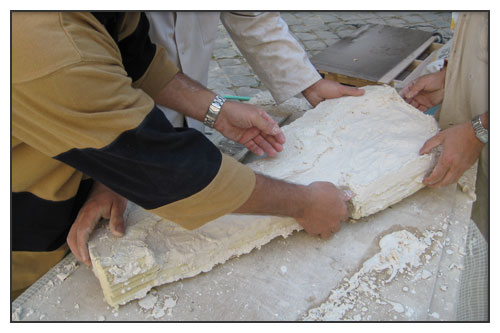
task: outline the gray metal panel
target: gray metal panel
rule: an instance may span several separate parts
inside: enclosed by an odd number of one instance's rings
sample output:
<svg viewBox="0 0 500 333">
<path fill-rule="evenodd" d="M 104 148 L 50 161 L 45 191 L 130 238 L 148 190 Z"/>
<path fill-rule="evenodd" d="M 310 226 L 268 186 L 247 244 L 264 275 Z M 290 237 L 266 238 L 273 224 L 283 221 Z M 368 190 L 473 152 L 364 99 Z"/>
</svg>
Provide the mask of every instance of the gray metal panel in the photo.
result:
<svg viewBox="0 0 500 333">
<path fill-rule="evenodd" d="M 387 73 L 416 50 L 430 38 L 432 37 L 432 33 L 418 30 L 380 25 L 369 24 L 360 28 L 350 36 L 342 39 L 310 59 L 313 65 L 319 70 L 377 82 Z"/>
</svg>

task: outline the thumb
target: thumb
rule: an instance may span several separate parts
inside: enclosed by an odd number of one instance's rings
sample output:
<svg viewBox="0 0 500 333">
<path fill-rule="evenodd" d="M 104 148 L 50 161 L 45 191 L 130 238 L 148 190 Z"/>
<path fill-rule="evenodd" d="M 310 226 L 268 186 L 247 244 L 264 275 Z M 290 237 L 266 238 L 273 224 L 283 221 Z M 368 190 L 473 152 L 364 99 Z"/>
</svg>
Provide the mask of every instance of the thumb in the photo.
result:
<svg viewBox="0 0 500 333">
<path fill-rule="evenodd" d="M 252 125 L 256 127 L 260 130 L 266 134 L 274 136 L 281 134 L 282 134 L 282 132 L 279 126 L 264 110 L 260 109 L 259 108 L 258 112 L 254 113 L 254 115 L 252 118 Z"/>
<path fill-rule="evenodd" d="M 341 91 L 342 96 L 360 96 L 364 95 L 365 91 L 364 89 L 360 89 L 356 87 L 352 87 L 344 85 L 341 85 L 342 88 Z"/>
<path fill-rule="evenodd" d="M 411 99 L 417 95 L 425 86 L 425 80 L 418 78 L 410 83 L 407 87 L 403 89 L 402 93 L 404 93 L 403 99 L 404 98 Z"/>
<path fill-rule="evenodd" d="M 419 152 L 420 155 L 428 154 L 432 149 L 438 146 L 442 143 L 442 138 L 440 134 L 441 133 L 439 133 L 426 141 L 422 147 Z"/>
</svg>

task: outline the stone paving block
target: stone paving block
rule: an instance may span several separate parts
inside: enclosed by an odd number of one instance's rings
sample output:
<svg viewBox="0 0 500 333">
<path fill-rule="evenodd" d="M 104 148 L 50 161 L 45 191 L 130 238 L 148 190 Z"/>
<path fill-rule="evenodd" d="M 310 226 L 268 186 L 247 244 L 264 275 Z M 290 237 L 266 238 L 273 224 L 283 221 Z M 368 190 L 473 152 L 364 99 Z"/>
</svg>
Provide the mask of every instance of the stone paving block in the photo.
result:
<svg viewBox="0 0 500 333">
<path fill-rule="evenodd" d="M 241 59 L 239 58 L 226 58 L 224 59 L 220 59 L 218 60 L 218 64 L 222 67 L 227 66 L 231 66 L 240 65 L 243 63 Z"/>
<path fill-rule="evenodd" d="M 217 38 L 214 45 L 214 49 L 219 48 L 225 48 L 232 47 L 231 40 L 230 42 L 229 38 Z"/>
<path fill-rule="evenodd" d="M 257 77 L 238 75 L 240 76 L 230 76 L 229 78 L 232 84 L 232 86 L 241 87 L 258 87 L 260 83 L 256 78 Z"/>
<path fill-rule="evenodd" d="M 356 14 L 362 19 L 365 20 L 374 18 L 378 18 L 378 17 L 376 12 L 360 12 Z"/>
<path fill-rule="evenodd" d="M 365 20 L 365 23 L 369 24 L 386 25 L 387 25 L 386 20 L 382 18 L 372 18 Z"/>
<path fill-rule="evenodd" d="M 289 26 L 290 30 L 294 32 L 295 33 L 306 33 L 311 31 L 313 29 L 309 26 L 305 26 L 307 25 L 299 24 L 301 25 L 293 25 Z"/>
<path fill-rule="evenodd" d="M 301 20 L 312 15 L 313 15 L 314 12 L 308 11 L 298 11 L 296 12 L 290 12 L 292 13 L 299 19 Z"/>
<path fill-rule="evenodd" d="M 335 33 L 339 30 L 344 29 L 345 25 L 345 24 L 341 22 L 342 23 L 328 23 L 327 26 L 330 31 Z"/>
<path fill-rule="evenodd" d="M 216 89 L 229 88 L 233 87 L 233 83 L 229 79 L 224 76 L 216 76 L 214 77 L 209 77 L 208 82 L 208 87 L 211 89 Z"/>
<path fill-rule="evenodd" d="M 325 40 L 333 38 L 337 38 L 335 34 L 330 31 L 323 29 L 321 30 L 317 29 L 319 30 L 314 30 L 313 33 L 320 38 L 320 39 Z"/>
<path fill-rule="evenodd" d="M 350 36 L 354 33 L 353 32 L 357 30 L 357 28 L 353 26 L 346 25 L 340 29 L 337 30 L 336 34 L 341 38 L 348 37 L 346 36 Z"/>
<path fill-rule="evenodd" d="M 244 75 L 253 74 L 253 73 L 249 66 L 240 65 L 238 66 L 223 66 L 222 69 L 227 76 Z"/>
<path fill-rule="evenodd" d="M 425 19 L 418 14 L 410 14 L 412 15 L 407 15 L 400 18 L 402 19 L 408 23 L 412 24 L 425 22 Z"/>
<path fill-rule="evenodd" d="M 314 34 L 310 33 L 296 33 L 295 36 L 302 41 L 313 40 L 317 38 Z"/>
<path fill-rule="evenodd" d="M 305 41 L 303 42 L 307 50 L 312 50 L 310 51 L 317 50 L 321 50 L 325 48 L 327 44 L 320 40 L 308 40 L 310 41 Z"/>
<path fill-rule="evenodd" d="M 322 20 L 325 23 L 333 23 L 338 22 L 341 20 L 335 15 L 333 14 L 336 12 L 321 12 L 317 14 Z"/>
<path fill-rule="evenodd" d="M 214 60 L 210 60 L 209 65 L 209 71 L 213 70 L 217 70 L 220 69 L 220 65 Z"/>
<path fill-rule="evenodd" d="M 222 96 L 226 95 L 230 95 L 232 96 L 236 95 L 235 91 L 233 89 L 225 88 L 213 88 L 213 89 L 209 87 L 211 89 L 217 94 Z"/>
<path fill-rule="evenodd" d="M 301 24 L 302 22 L 294 15 L 288 12 L 280 12 L 280 15 L 285 22 L 290 25 L 297 24 Z"/>
<path fill-rule="evenodd" d="M 382 18 L 386 18 L 397 17 L 401 15 L 401 13 L 399 12 L 381 11 L 383 12 L 375 12 L 377 16 L 381 17 Z"/>
<path fill-rule="evenodd" d="M 263 91 L 263 89 L 254 88 L 246 87 L 241 87 L 236 89 L 236 95 L 241 96 L 245 96 L 252 97 Z"/>
<path fill-rule="evenodd" d="M 307 26 L 315 27 L 320 26 L 324 24 L 324 22 L 320 16 L 318 15 L 314 15 L 303 19 L 303 24 Z"/>
<path fill-rule="evenodd" d="M 361 18 L 358 13 L 359 12 L 338 12 L 337 11 L 336 16 L 341 18 L 341 20 L 345 22 L 346 21 L 357 20 Z"/>
<path fill-rule="evenodd" d="M 332 45 L 341 39 L 339 38 L 330 38 L 332 39 L 327 39 L 323 41 L 328 45 L 326 46 L 330 46 Z"/>
<path fill-rule="evenodd" d="M 218 48 L 213 50 L 215 58 L 229 58 L 237 56 L 238 54 L 234 49 L 230 48 Z"/>
<path fill-rule="evenodd" d="M 392 26 L 399 27 L 403 27 L 407 25 L 407 23 L 403 20 L 400 18 L 398 18 L 394 17 L 396 18 L 391 18 L 386 20 L 386 24 Z"/>
</svg>

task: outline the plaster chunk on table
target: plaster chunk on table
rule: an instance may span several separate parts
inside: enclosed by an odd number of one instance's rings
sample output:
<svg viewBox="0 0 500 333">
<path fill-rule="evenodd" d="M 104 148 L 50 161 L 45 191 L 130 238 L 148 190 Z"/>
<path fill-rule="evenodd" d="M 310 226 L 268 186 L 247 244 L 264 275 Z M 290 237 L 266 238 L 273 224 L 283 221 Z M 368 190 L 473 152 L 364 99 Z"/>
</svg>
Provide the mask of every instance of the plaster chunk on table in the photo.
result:
<svg viewBox="0 0 500 333">
<path fill-rule="evenodd" d="M 283 151 L 276 158 L 266 158 L 247 164 L 257 172 L 295 183 L 308 184 L 314 181 L 329 181 L 339 186 L 346 186 L 355 194 L 350 211 L 351 218 L 356 219 L 375 213 L 403 199 L 424 187 L 421 181 L 434 164 L 435 157 L 431 154 L 420 156 L 418 152 L 424 142 L 438 132 L 438 126 L 433 117 L 425 115 L 402 100 L 392 87 L 370 86 L 363 97 L 346 97 L 322 102 L 314 109 L 307 111 L 305 115 L 282 129 L 287 139 Z M 126 234 L 121 238 L 112 237 L 106 226 L 102 226 L 94 232 L 89 243 L 89 248 L 94 271 L 100 282 L 107 302 L 113 306 L 124 304 L 131 300 L 144 297 L 151 288 L 211 270 L 214 266 L 258 248 L 279 236 L 286 237 L 302 227 L 292 218 L 254 215 L 226 215 L 208 223 L 193 231 L 186 230 L 174 223 L 151 214 L 130 202 L 126 214 Z"/>
</svg>

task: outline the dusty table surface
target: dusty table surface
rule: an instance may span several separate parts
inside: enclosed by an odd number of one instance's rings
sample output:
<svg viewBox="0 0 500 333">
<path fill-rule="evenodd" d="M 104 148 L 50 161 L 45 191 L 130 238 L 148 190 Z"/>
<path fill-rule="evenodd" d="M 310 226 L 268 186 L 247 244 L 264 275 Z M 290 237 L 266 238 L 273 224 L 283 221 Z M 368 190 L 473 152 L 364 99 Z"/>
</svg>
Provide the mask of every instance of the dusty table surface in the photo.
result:
<svg viewBox="0 0 500 333">
<path fill-rule="evenodd" d="M 424 265 L 398 273 L 391 282 L 377 288 L 375 298 L 362 295 L 355 299 L 359 306 L 343 315 L 341 320 L 401 321 L 454 320 L 467 231 L 473 199 L 456 186 L 452 185 L 441 189 L 424 189 L 388 209 L 353 223 L 345 223 L 340 231 L 327 241 L 312 237 L 303 232 L 297 232 L 285 239 L 280 237 L 246 255 L 230 260 L 207 273 L 158 287 L 142 301 L 136 300 L 116 309 L 109 307 L 105 301 L 98 281 L 90 269 L 77 264 L 71 254 L 13 303 L 12 320 L 41 321 L 290 321 L 302 320 L 310 309 L 318 306 L 328 298 L 330 291 L 355 275 L 366 261 L 380 250 L 378 241 L 385 235 L 401 230 L 406 230 L 419 237 L 427 230 L 439 234 L 431 242 Z M 378 272 L 383 279 L 388 272 Z"/>
</svg>

